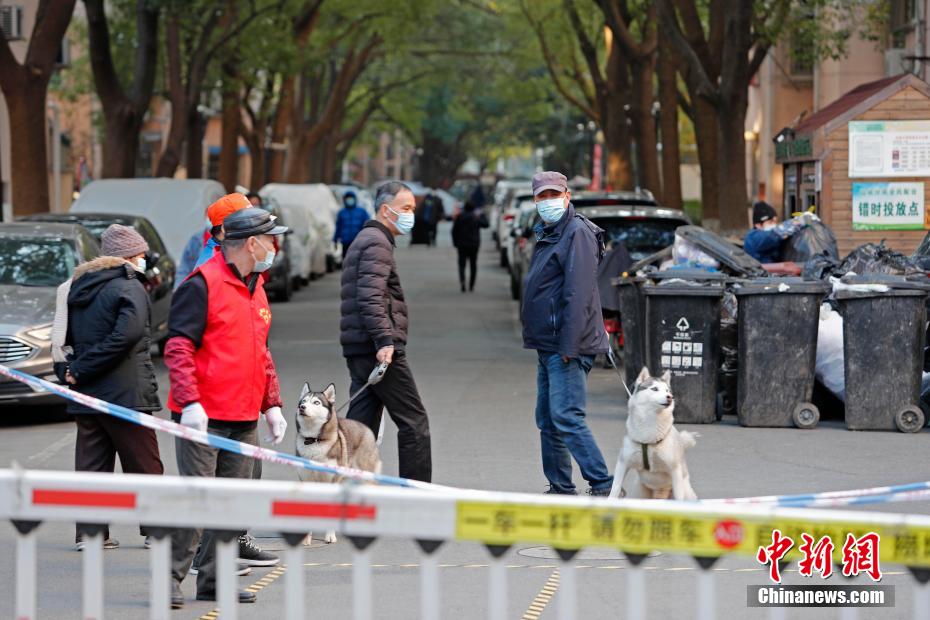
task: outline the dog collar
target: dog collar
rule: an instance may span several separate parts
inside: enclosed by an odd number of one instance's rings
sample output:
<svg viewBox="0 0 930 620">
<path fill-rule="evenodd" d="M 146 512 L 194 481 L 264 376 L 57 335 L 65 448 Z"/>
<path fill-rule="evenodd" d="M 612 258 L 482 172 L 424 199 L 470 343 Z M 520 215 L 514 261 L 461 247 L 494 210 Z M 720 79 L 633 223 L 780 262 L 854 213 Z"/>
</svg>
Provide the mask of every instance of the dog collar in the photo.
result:
<svg viewBox="0 0 930 620">
<path fill-rule="evenodd" d="M 310 445 L 318 442 L 319 441 L 319 437 L 303 437 L 304 443 L 304 445 Z"/>
</svg>

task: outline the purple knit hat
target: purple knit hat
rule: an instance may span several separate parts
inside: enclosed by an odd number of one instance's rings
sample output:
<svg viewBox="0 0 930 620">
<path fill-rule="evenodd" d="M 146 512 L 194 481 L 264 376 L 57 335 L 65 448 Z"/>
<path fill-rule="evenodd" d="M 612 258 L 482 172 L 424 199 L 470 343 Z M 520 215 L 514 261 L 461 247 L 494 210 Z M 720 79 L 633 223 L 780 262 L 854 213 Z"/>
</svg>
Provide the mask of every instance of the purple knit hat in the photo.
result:
<svg viewBox="0 0 930 620">
<path fill-rule="evenodd" d="M 104 231 L 101 237 L 101 255 L 128 258 L 148 252 L 149 246 L 143 237 L 134 228 L 118 224 L 113 224 Z"/>
</svg>

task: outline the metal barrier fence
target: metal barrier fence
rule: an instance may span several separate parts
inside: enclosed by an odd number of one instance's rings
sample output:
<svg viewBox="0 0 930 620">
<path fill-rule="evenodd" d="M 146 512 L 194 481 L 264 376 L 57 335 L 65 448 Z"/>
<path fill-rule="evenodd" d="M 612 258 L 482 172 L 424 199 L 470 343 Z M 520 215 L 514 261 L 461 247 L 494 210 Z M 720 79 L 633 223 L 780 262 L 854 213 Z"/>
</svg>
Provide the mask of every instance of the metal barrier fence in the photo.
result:
<svg viewBox="0 0 930 620">
<path fill-rule="evenodd" d="M 503 556 L 517 542 L 551 545 L 560 555 L 560 581 L 557 606 L 559 619 L 576 618 L 575 554 L 584 547 L 607 547 L 624 551 L 632 566 L 626 584 L 626 618 L 645 618 L 646 584 L 640 564 L 650 550 L 692 555 L 700 568 L 696 577 L 697 618 L 717 618 L 712 564 L 723 554 L 755 555 L 758 547 L 769 543 L 776 528 L 798 540 L 802 531 L 841 540 L 848 533 L 877 532 L 881 537 L 880 562 L 906 566 L 916 579 L 914 617 L 924 617 L 930 608 L 930 517 L 884 513 L 847 512 L 751 505 L 709 505 L 671 501 L 617 500 L 461 490 L 440 492 L 356 484 L 333 485 L 292 482 L 40 471 L 0 470 L 0 518 L 10 519 L 17 530 L 15 604 L 17 620 L 37 618 L 37 530 L 43 521 L 147 525 L 155 528 L 151 557 L 151 619 L 170 619 L 170 530 L 179 527 L 204 527 L 222 531 L 218 545 L 218 605 L 223 618 L 236 619 L 237 591 L 235 575 L 237 532 L 258 526 L 281 534 L 286 542 L 286 619 L 297 620 L 304 618 L 303 539 L 307 532 L 336 529 L 353 544 L 353 610 L 356 620 L 372 618 L 370 544 L 378 537 L 415 539 L 421 551 L 420 616 L 427 619 L 442 617 L 436 551 L 446 541 L 471 541 L 485 545 L 490 555 L 488 583 L 489 618 L 503 620 L 506 614 L 507 578 Z M 96 619 L 103 617 L 103 538 L 101 532 L 87 540 L 83 557 L 83 618 Z"/>
</svg>

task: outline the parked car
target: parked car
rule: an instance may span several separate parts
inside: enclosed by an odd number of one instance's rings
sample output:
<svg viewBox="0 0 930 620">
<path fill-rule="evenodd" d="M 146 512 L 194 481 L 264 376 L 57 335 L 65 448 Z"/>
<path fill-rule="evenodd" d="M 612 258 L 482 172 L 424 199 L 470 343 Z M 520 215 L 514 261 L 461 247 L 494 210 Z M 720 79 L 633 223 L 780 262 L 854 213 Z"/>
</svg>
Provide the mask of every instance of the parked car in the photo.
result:
<svg viewBox="0 0 930 620">
<path fill-rule="evenodd" d="M 176 264 L 180 262 L 185 246 L 193 234 L 206 230 L 205 213 L 207 207 L 226 193 L 222 185 L 212 180 L 183 180 L 160 178 L 156 179 L 105 179 L 92 182 L 85 187 L 71 207 L 70 213 L 95 213 L 128 214 L 145 217 L 152 223 L 164 242 L 169 254 Z"/>
<path fill-rule="evenodd" d="M 300 266 L 301 279 L 314 279 L 334 270 L 336 261 L 332 240 L 335 230 L 335 220 L 341 206 L 328 186 L 324 184 L 288 184 L 272 183 L 264 186 L 259 192 L 263 200 L 274 199 L 281 210 L 283 217 L 294 232 L 293 246 L 304 244 L 307 256 L 301 256 L 304 248 L 294 249 L 297 254 L 294 258 Z"/>
<path fill-rule="evenodd" d="M 114 223 L 132 227 L 139 232 L 149 245 L 150 250 L 147 257 L 146 288 L 150 297 L 152 309 L 152 340 L 159 344 L 159 350 L 163 349 L 168 333 L 168 322 L 176 271 L 176 264 L 169 254 L 161 237 L 148 219 L 137 215 L 100 213 L 76 213 L 54 214 L 50 213 L 23 217 L 18 221 L 67 223 L 83 225 L 99 243 L 103 232 Z"/>
<path fill-rule="evenodd" d="M 527 194 L 531 194 L 532 188 L 530 179 L 506 179 L 498 181 L 494 189 L 493 199 L 489 216 L 489 220 L 491 224 L 492 237 L 496 243 L 499 250 L 501 239 L 499 233 L 499 224 L 502 214 L 503 209 L 515 193 Z"/>
<path fill-rule="evenodd" d="M 51 354 L 51 332 L 55 309 L 57 287 L 71 276 L 75 267 L 80 263 L 95 259 L 99 254 L 99 244 L 82 225 L 34 222 L 0 224 L 0 363 L 57 384 Z M 0 405 L 44 404 L 59 403 L 60 398 L 46 391 L 37 391 L 23 383 L 13 380 L 0 380 Z"/>
<path fill-rule="evenodd" d="M 511 232 L 520 214 L 521 206 L 525 206 L 527 202 L 534 202 L 531 188 L 522 188 L 517 192 L 511 192 L 501 209 L 496 229 L 500 254 L 500 267 L 509 268 L 510 246 L 512 240 Z"/>
</svg>

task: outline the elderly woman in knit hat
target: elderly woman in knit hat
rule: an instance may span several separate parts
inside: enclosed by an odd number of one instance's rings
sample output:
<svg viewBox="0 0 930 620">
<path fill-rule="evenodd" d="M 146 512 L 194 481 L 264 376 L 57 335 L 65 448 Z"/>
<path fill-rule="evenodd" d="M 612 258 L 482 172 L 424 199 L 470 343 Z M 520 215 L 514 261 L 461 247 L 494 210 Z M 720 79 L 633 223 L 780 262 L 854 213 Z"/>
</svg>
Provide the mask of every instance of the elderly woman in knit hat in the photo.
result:
<svg viewBox="0 0 930 620">
<path fill-rule="evenodd" d="M 63 341 L 66 359 L 56 364 L 56 373 L 72 390 L 141 412 L 150 413 L 161 410 L 154 368 L 151 361 L 150 302 L 142 282 L 145 270 L 145 255 L 149 248 L 144 238 L 131 227 L 113 224 L 104 232 L 101 239 L 102 256 L 77 267 L 70 282 L 63 285 L 60 293 L 67 291 L 66 312 L 56 312 L 56 336 Z M 67 411 L 75 416 L 77 431 L 75 466 L 76 471 L 113 472 L 118 454 L 123 473 L 163 474 L 163 468 L 154 431 L 69 401 Z M 76 539 L 79 551 L 83 548 L 83 536 L 89 529 L 78 523 Z M 105 548 L 112 549 L 119 545 L 104 530 Z"/>
</svg>

